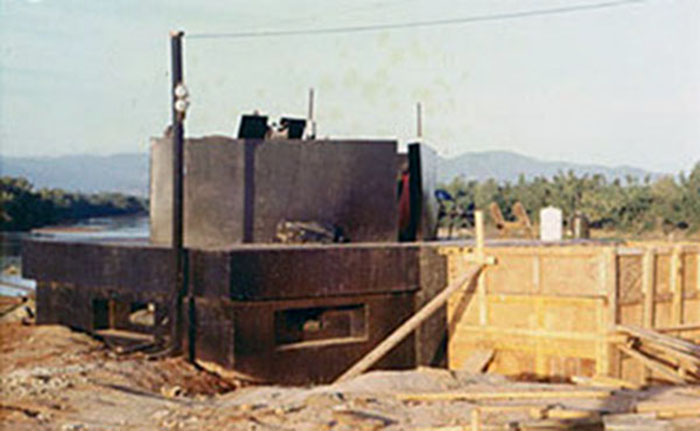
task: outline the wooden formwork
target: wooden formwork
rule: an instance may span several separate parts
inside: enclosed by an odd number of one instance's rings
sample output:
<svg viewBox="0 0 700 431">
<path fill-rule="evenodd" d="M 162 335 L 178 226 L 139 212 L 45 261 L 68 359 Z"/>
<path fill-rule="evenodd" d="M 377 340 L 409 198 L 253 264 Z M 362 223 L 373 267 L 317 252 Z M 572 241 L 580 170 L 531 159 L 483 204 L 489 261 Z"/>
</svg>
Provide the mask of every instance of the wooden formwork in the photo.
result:
<svg viewBox="0 0 700 431">
<path fill-rule="evenodd" d="M 600 245 L 530 246 L 487 247 L 487 255 L 496 257 L 498 264 L 488 268 L 472 286 L 465 286 L 450 298 L 447 309 L 448 345 L 448 366 L 458 370 L 467 358 L 477 350 L 494 348 L 496 355 L 488 370 L 507 375 L 530 375 L 542 377 L 559 377 L 605 375 L 641 382 L 650 377 L 657 378 L 632 359 L 619 352 L 614 343 L 622 341 L 615 328 L 618 324 L 635 325 L 698 339 L 700 332 L 700 244 L 637 244 L 633 246 Z M 446 247 L 441 250 L 448 256 L 448 278 L 453 281 L 473 257 L 474 248 Z"/>
</svg>

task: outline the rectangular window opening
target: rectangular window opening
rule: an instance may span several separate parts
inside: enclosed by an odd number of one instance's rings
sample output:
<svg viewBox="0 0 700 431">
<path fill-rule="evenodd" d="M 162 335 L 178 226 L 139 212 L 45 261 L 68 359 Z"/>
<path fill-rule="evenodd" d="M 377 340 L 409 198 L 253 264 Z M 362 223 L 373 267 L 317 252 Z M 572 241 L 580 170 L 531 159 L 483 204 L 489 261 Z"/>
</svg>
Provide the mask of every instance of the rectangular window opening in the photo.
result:
<svg viewBox="0 0 700 431">
<path fill-rule="evenodd" d="M 364 303 L 348 305 L 325 307 L 297 308 L 274 311 L 275 339 L 278 348 L 285 349 L 363 341 L 367 336 L 366 308 Z"/>
</svg>

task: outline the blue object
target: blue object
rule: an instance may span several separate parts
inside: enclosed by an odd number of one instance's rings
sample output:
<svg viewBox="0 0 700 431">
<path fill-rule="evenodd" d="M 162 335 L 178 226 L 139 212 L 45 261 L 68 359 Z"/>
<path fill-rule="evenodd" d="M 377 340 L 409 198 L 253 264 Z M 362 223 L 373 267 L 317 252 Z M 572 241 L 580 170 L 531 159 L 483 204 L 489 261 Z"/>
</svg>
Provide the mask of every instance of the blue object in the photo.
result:
<svg viewBox="0 0 700 431">
<path fill-rule="evenodd" d="M 454 200 L 450 193 L 443 189 L 436 189 L 434 193 L 437 200 L 444 201 L 452 201 Z"/>
</svg>

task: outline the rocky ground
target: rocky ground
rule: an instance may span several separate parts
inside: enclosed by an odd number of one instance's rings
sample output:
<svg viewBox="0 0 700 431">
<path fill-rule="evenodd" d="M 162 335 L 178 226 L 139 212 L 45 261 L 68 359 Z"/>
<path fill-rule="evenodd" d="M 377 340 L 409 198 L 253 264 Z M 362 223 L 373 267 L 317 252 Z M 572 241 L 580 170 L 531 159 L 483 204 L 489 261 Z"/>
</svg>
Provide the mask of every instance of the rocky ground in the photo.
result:
<svg viewBox="0 0 700 431">
<path fill-rule="evenodd" d="M 59 326 L 34 326 L 27 310 L 32 300 L 5 299 L 0 304 L 0 429 L 21 430 L 319 430 L 335 431 L 356 430 L 470 430 L 472 421 L 478 419 L 481 429 L 560 429 L 564 426 L 583 426 L 575 429 L 601 429 L 605 421 L 609 429 L 666 430 L 700 430 L 700 418 L 684 415 L 662 419 L 655 415 L 629 415 L 637 402 L 652 400 L 679 404 L 700 401 L 700 387 L 661 387 L 642 391 L 610 389 L 610 395 L 579 398 L 553 397 L 538 399 L 471 400 L 467 399 L 440 400 L 410 399 L 412 393 L 488 393 L 548 391 L 597 391 L 601 389 L 573 385 L 509 381 L 497 375 L 477 375 L 433 369 L 406 371 L 376 371 L 340 384 L 301 388 L 287 388 L 272 386 L 248 386 L 199 369 L 180 359 L 152 359 L 141 353 L 118 355 L 93 338 Z M 546 418 L 544 411 L 557 412 L 556 420 Z M 561 419 L 566 412 L 575 412 L 575 418 Z"/>
</svg>

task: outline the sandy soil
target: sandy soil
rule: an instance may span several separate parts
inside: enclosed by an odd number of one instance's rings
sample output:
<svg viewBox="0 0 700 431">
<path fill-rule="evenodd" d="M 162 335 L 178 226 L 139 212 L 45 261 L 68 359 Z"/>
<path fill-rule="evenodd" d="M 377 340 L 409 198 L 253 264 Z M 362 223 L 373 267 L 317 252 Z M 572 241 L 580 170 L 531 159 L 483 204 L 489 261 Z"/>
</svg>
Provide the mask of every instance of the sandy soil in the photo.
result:
<svg viewBox="0 0 700 431">
<path fill-rule="evenodd" d="M 341 384 L 302 388 L 267 386 L 243 387 L 240 383 L 200 370 L 178 358 L 152 359 L 141 353 L 118 356 L 89 336 L 58 326 L 35 326 L 26 322 L 0 322 L 0 429 L 7 430 L 299 430 L 416 430 L 439 427 L 448 430 L 470 429 L 471 413 L 477 404 L 467 401 L 401 401 L 395 396 L 400 393 L 466 391 L 560 390 L 565 389 L 592 390 L 568 384 L 511 382 L 497 375 L 472 375 L 444 370 L 428 369 L 409 371 L 375 371 Z M 481 417 L 486 429 L 516 429 L 513 424 L 532 424 L 531 407 L 555 406 L 605 412 L 611 418 L 616 413 L 625 413 L 637 400 L 652 399 L 677 401 L 700 400 L 700 388 L 667 387 L 643 391 L 619 391 L 605 398 L 489 402 L 479 402 L 479 406 L 497 405 L 496 411 L 484 412 Z M 649 429 L 700 430 L 700 418 L 685 418 L 659 421 L 653 418 L 643 418 Z M 502 407 L 515 404 L 525 407 L 506 411 Z"/>
</svg>

